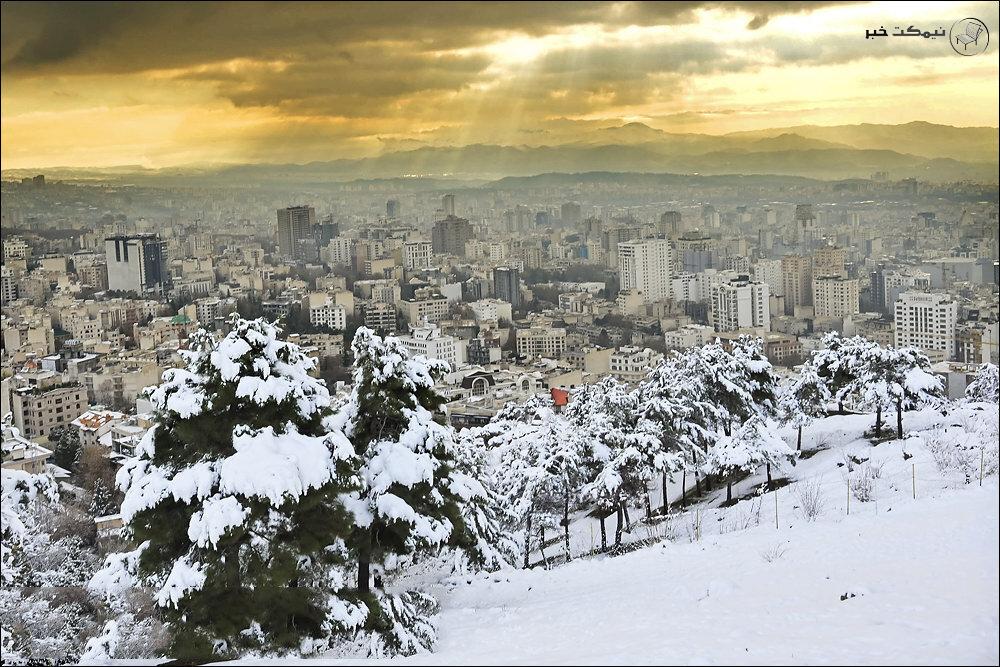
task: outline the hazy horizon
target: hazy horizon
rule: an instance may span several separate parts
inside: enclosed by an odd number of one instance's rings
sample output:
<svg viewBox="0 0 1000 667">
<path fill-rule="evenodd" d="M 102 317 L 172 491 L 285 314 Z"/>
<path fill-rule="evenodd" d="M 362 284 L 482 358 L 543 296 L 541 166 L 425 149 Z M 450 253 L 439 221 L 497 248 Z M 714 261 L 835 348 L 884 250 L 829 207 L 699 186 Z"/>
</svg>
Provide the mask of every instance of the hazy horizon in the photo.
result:
<svg viewBox="0 0 1000 667">
<path fill-rule="evenodd" d="M 963 59 L 943 40 L 865 39 L 865 30 L 901 24 L 946 31 L 960 18 L 974 16 L 994 26 L 999 18 L 996 3 L 920 4 L 903 8 L 897 3 L 623 3 L 475 3 L 403 5 L 294 4 L 275 7 L 221 3 L 175 5 L 15 3 L 3 4 L 2 163 L 3 170 L 292 164 L 373 157 L 424 147 L 571 145 L 580 136 L 633 123 L 675 134 L 722 137 L 738 132 L 809 126 L 927 123 L 963 128 L 998 128 L 999 68 L 995 42 L 984 54 Z"/>
</svg>

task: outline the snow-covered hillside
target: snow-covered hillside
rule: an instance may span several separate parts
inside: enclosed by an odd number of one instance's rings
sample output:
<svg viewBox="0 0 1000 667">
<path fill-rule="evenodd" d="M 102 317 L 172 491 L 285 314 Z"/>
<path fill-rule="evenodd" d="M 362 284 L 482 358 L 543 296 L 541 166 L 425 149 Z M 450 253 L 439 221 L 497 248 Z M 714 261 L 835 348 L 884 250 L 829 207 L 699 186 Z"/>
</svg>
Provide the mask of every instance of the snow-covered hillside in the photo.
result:
<svg viewBox="0 0 1000 667">
<path fill-rule="evenodd" d="M 730 507 L 719 507 L 725 489 L 654 526 L 636 526 L 631 538 L 660 540 L 626 555 L 580 558 L 558 567 L 444 578 L 431 589 L 440 598 L 439 641 L 434 653 L 393 660 L 405 664 L 754 663 L 996 664 L 998 660 L 998 488 L 995 473 L 979 483 L 979 465 L 995 469 L 995 455 L 971 448 L 962 462 L 933 456 L 936 441 L 954 441 L 975 432 L 996 439 L 996 406 L 969 405 L 945 415 L 930 409 L 904 415 L 910 437 L 873 446 L 860 436 L 874 421 L 871 415 L 834 416 L 819 420 L 806 430 L 807 457 L 788 473 L 791 483 L 777 491 L 777 528 L 773 492 L 752 495 L 764 477 L 749 477 L 734 488 L 735 497 L 752 496 Z M 579 516 L 574 522 L 573 544 L 587 545 L 593 526 Z M 851 493 L 848 515 L 848 478 L 869 480 L 871 494 Z M 810 495 L 818 498 L 819 512 L 808 512 Z M 285 659 L 272 664 L 311 662 Z M 252 658 L 235 664 L 261 664 Z"/>
</svg>

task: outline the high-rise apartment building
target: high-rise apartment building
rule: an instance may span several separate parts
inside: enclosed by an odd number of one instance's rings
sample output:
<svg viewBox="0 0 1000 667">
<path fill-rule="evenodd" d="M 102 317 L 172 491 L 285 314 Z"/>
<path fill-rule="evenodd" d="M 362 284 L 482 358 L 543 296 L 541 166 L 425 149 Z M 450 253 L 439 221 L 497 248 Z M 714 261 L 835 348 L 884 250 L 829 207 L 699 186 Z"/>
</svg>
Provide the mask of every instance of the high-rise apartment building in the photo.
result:
<svg viewBox="0 0 1000 667">
<path fill-rule="evenodd" d="M 815 238 L 816 222 L 816 217 L 811 204 L 797 204 L 795 210 L 794 219 L 796 227 L 796 233 L 798 241 L 803 245 L 808 247 L 812 244 Z"/>
<path fill-rule="evenodd" d="M 813 302 L 812 297 L 812 266 L 810 257 L 798 255 L 787 255 L 782 258 L 782 268 L 785 302 L 785 314 L 790 315 L 794 314 L 794 308 L 798 306 L 811 306 Z"/>
<path fill-rule="evenodd" d="M 446 217 L 453 217 L 456 215 L 455 196 L 454 194 L 447 194 L 442 197 L 442 211 Z"/>
<path fill-rule="evenodd" d="M 167 242 L 161 239 L 155 234 L 111 236 L 105 239 L 105 250 L 107 262 L 108 289 L 145 295 L 165 296 L 171 286 L 171 276 L 168 265 Z"/>
<path fill-rule="evenodd" d="M 859 280 L 832 275 L 817 275 L 813 280 L 814 303 L 814 315 L 818 318 L 841 318 L 860 312 L 859 290 Z"/>
<path fill-rule="evenodd" d="M 895 347 L 912 346 L 918 348 L 934 362 L 950 360 L 956 352 L 956 332 L 959 306 L 950 295 L 938 293 L 903 292 L 895 303 Z"/>
<path fill-rule="evenodd" d="M 745 329 L 760 329 L 766 332 L 770 330 L 769 287 L 766 283 L 751 281 L 745 275 L 729 282 L 712 284 L 710 288 L 711 299 L 709 317 L 709 322 L 717 332 L 734 331 Z"/>
<path fill-rule="evenodd" d="M 895 303 L 903 292 L 918 291 L 929 291 L 931 287 L 931 277 L 930 273 L 911 268 L 896 270 L 879 269 L 871 274 L 871 286 L 873 303 L 880 311 L 890 313 L 894 311 Z"/>
<path fill-rule="evenodd" d="M 277 210 L 277 217 L 278 231 L 277 236 L 278 252 L 281 257 L 288 259 L 303 259 L 307 251 L 303 246 L 310 243 L 315 243 L 313 229 L 316 224 L 315 208 L 308 206 L 294 206 Z"/>
<path fill-rule="evenodd" d="M 660 215 L 658 230 L 659 234 L 667 237 L 681 233 L 682 229 L 682 214 L 678 211 L 667 211 Z"/>
<path fill-rule="evenodd" d="M 389 199 L 386 203 L 386 216 L 389 221 L 401 219 L 401 206 L 399 200 L 395 199 Z"/>
<path fill-rule="evenodd" d="M 425 241 L 406 241 L 403 246 L 403 265 L 406 270 L 417 270 L 430 268 L 433 252 L 433 247 L 431 242 Z"/>
<path fill-rule="evenodd" d="M 620 290 L 637 290 L 642 296 L 644 302 L 649 303 L 667 299 L 670 295 L 671 278 L 673 271 L 671 242 L 665 239 L 644 239 L 619 243 L 617 246 Z"/>
<path fill-rule="evenodd" d="M 465 256 L 467 242 L 474 238 L 472 227 L 467 219 L 457 217 L 452 214 L 444 219 L 435 222 L 432 232 L 432 245 L 434 253 L 452 255 L 461 257 Z"/>
<path fill-rule="evenodd" d="M 813 252 L 813 274 L 815 277 L 828 276 L 836 276 L 844 278 L 848 278 L 846 267 L 847 252 L 844 248 L 830 247 L 824 247 Z"/>
<path fill-rule="evenodd" d="M 498 299 L 510 303 L 513 308 L 518 308 L 521 302 L 520 289 L 520 271 L 515 267 L 498 267 L 493 270 L 493 288 L 494 296 Z"/>
<path fill-rule="evenodd" d="M 561 222 L 563 226 L 577 226 L 582 220 L 582 212 L 580 204 L 575 202 L 568 202 L 561 205 L 560 214 Z"/>
</svg>

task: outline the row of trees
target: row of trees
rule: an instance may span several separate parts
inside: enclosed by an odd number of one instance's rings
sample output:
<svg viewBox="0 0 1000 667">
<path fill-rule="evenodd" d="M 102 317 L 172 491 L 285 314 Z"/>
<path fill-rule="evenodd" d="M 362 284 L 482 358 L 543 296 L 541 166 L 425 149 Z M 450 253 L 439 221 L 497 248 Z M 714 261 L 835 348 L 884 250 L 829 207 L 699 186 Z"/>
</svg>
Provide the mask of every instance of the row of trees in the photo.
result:
<svg viewBox="0 0 1000 667">
<path fill-rule="evenodd" d="M 876 413 L 875 437 L 882 436 L 883 411 L 896 408 L 898 436 L 902 437 L 902 411 L 936 401 L 942 394 L 941 381 L 930 373 L 928 358 L 912 348 L 885 348 L 861 338 L 842 338 L 833 333 L 824 339 L 824 345 L 787 385 L 779 386 L 759 340 L 743 337 L 728 348 L 717 342 L 667 357 L 633 390 L 609 377 L 574 391 L 564 412 L 557 414 L 550 402 L 538 399 L 502 410 L 489 425 L 463 434 L 471 446 L 491 453 L 509 524 L 523 531 L 524 564 L 535 543 L 544 548 L 546 531 L 563 528 L 563 550 L 568 559 L 570 513 L 589 508 L 601 519 L 601 549 L 607 549 L 606 516 L 616 514 L 615 546 L 630 523 L 629 508 L 643 504 L 650 515 L 650 488 L 659 480 L 666 512 L 668 483 L 680 474 L 685 491 L 689 473 L 699 486 L 714 478 L 726 482 L 728 503 L 732 501 L 732 483 L 741 475 L 765 469 L 768 487 L 773 484 L 772 470 L 794 463 L 797 454 L 776 433 L 775 422 L 791 425 L 797 430 L 797 451 L 802 449 L 802 428 L 825 413 L 831 401 Z"/>
<path fill-rule="evenodd" d="M 569 514 L 581 509 L 592 509 L 601 522 L 601 549 L 607 549 L 606 516 L 616 515 L 615 546 L 630 523 L 629 509 L 639 503 L 648 515 L 653 514 L 648 491 L 657 480 L 662 484 L 664 509 L 667 501 L 667 483 L 677 475 L 701 477 L 711 474 L 727 481 L 727 499 L 732 500 L 732 483 L 738 474 L 767 467 L 780 467 L 794 460 L 795 453 L 768 428 L 768 421 L 778 416 L 777 382 L 758 340 L 746 338 L 736 342 L 729 351 L 719 342 L 667 357 L 633 390 L 609 376 L 594 384 L 575 389 L 566 408 L 557 414 L 549 400 L 534 398 L 524 404 L 505 408 L 486 426 L 463 433 L 470 446 L 490 452 L 497 475 L 495 481 L 511 524 L 524 530 L 524 563 L 534 544 L 545 545 L 545 531 L 562 527 L 564 555 L 569 559 Z"/>
</svg>

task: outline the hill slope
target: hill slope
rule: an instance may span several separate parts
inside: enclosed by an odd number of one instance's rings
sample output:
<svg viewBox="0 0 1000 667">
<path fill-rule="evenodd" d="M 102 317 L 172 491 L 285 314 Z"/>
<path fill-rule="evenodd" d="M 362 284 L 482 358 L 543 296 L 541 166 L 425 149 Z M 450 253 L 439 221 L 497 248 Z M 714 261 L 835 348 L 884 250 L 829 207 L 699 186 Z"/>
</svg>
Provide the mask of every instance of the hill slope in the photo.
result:
<svg viewBox="0 0 1000 667">
<path fill-rule="evenodd" d="M 403 664 L 707 664 L 996 664 L 998 657 L 998 575 L 1000 507 L 995 473 L 978 486 L 979 449 L 968 450 L 973 466 L 971 484 L 959 469 L 937 466 L 932 451 L 939 442 L 995 442 L 996 415 L 967 405 L 946 416 L 930 409 L 905 416 L 911 437 L 874 446 L 862 437 L 874 420 L 870 415 L 836 416 L 818 421 L 806 434 L 807 457 L 788 473 L 791 484 L 773 493 L 753 494 L 763 480 L 759 475 L 742 481 L 733 491 L 749 498 L 731 507 L 718 506 L 725 491 L 717 490 L 694 508 L 657 527 L 634 528 L 631 539 L 660 538 L 660 542 L 619 557 L 580 558 L 555 568 L 447 578 L 432 588 L 441 601 L 439 643 L 434 654 L 393 660 Z M 848 515 L 845 471 L 853 466 L 848 457 L 869 461 L 875 495 L 864 503 L 852 498 Z M 805 518 L 803 490 L 815 489 L 824 506 L 813 522 Z M 591 524 L 581 516 L 573 523 L 575 551 L 586 546 Z M 270 664 L 331 663 L 327 660 L 273 660 Z M 996 447 L 989 451 L 986 470 L 995 469 Z M 693 529 L 695 517 L 701 518 L 700 540 Z"/>
</svg>

